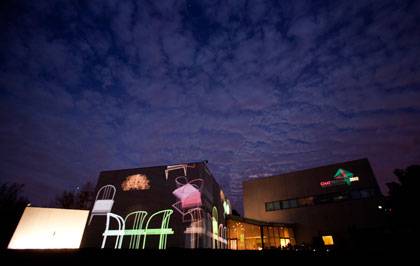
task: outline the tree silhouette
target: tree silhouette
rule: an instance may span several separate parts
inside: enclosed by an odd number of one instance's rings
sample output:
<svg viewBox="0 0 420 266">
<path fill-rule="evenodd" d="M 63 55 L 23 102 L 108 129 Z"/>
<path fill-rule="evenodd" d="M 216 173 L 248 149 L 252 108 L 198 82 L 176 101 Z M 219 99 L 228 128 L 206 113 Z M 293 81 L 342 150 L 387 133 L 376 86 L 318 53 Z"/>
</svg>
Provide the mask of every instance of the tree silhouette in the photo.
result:
<svg viewBox="0 0 420 266">
<path fill-rule="evenodd" d="M 418 205 L 418 199 L 417 195 L 420 187 L 420 165 L 411 165 L 404 170 L 402 169 L 396 169 L 394 172 L 399 182 L 392 182 L 387 184 L 389 191 L 389 200 L 387 204 L 391 214 L 391 218 L 394 225 L 414 229 L 418 224 L 419 220 L 417 215 Z"/>
<path fill-rule="evenodd" d="M 6 248 L 12 236 L 21 216 L 24 209 L 28 202 L 26 198 L 22 196 L 24 185 L 16 183 L 4 183 L 0 185 L 0 211 L 1 215 L 0 224 L 0 249 Z"/>
<path fill-rule="evenodd" d="M 70 191 L 64 191 L 59 195 L 55 198 L 55 202 L 52 204 L 56 207 L 68 209 L 90 209 L 94 199 L 94 185 L 90 182 L 88 182 L 83 185 L 81 189 L 76 189 L 78 190 L 74 192 Z"/>
</svg>

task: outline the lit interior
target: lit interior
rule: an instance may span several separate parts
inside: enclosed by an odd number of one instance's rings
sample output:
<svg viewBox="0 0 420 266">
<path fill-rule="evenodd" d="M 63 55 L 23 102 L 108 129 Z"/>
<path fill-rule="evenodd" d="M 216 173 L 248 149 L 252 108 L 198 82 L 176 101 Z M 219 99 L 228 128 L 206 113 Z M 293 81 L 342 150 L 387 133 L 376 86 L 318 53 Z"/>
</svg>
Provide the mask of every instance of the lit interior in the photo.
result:
<svg viewBox="0 0 420 266">
<path fill-rule="evenodd" d="M 287 248 L 289 244 L 294 245 L 295 244 L 294 240 L 293 229 L 291 228 L 280 226 L 262 226 L 245 222 L 241 222 L 228 220 L 227 224 L 228 228 L 228 243 L 230 249 L 245 250 L 260 250 L 264 248 L 267 249 L 276 249 Z"/>
<path fill-rule="evenodd" d="M 322 236 L 322 237 L 324 244 L 324 245 L 328 246 L 326 245 L 334 245 L 333 237 L 330 235 L 326 235 L 328 236 Z"/>
<path fill-rule="evenodd" d="M 17 227 L 9 244 L 8 249 L 15 249 L 75 249 L 79 248 L 87 219 L 90 211 L 82 210 L 76 210 L 49 208 L 26 207 Z"/>
</svg>

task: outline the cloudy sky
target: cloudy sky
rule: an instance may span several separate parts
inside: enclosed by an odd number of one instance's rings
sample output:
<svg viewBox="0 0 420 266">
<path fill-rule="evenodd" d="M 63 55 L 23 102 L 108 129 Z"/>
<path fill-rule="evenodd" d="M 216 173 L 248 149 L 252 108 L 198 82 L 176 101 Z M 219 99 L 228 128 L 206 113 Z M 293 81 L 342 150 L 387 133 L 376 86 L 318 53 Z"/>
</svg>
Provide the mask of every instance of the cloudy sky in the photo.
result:
<svg viewBox="0 0 420 266">
<path fill-rule="evenodd" d="M 63 189 L 72 189 L 88 180 L 95 182 L 100 170 L 127 168 L 191 161 L 209 160 L 209 167 L 237 208 L 241 205 L 241 182 L 247 178 L 280 173 L 365 157 L 369 159 L 384 192 L 386 182 L 393 180 L 392 170 L 420 162 L 420 1 L 248 1 L 101 1 L 1 1 L 0 19 L 0 182 L 13 181 L 26 184 L 26 193 L 33 203 L 46 204 Z"/>
</svg>

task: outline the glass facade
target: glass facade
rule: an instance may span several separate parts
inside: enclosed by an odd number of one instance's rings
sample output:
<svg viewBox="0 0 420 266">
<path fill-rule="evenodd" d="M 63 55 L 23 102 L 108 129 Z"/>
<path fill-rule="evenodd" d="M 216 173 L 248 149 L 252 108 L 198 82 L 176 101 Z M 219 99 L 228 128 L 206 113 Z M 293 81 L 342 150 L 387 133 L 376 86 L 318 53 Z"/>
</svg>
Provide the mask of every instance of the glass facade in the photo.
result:
<svg viewBox="0 0 420 266">
<path fill-rule="evenodd" d="M 274 249 L 274 248 L 283 249 L 295 244 L 293 228 L 291 226 L 276 224 L 264 223 L 256 221 L 236 217 L 227 220 L 228 234 L 227 233 L 228 243 L 228 248 L 238 250 L 249 250 Z"/>
<path fill-rule="evenodd" d="M 310 196 L 290 199 L 268 202 L 265 203 L 265 209 L 267 212 L 279 210 L 309 206 L 327 203 L 338 202 L 349 200 L 354 200 L 359 199 L 370 198 L 378 195 L 378 190 L 371 188 L 366 189 L 348 191 L 329 193 L 314 196 Z"/>
</svg>

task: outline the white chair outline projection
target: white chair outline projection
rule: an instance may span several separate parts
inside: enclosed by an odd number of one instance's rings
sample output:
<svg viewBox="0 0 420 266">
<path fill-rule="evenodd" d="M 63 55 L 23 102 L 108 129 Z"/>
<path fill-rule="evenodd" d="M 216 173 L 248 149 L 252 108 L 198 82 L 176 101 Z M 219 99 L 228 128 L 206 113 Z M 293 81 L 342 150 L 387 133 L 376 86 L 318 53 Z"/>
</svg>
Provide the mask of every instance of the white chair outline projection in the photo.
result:
<svg viewBox="0 0 420 266">
<path fill-rule="evenodd" d="M 189 222 L 190 221 L 191 222 L 189 226 L 186 229 L 184 233 L 190 236 L 190 248 L 198 248 L 199 246 L 200 239 L 201 237 L 206 235 L 206 230 L 204 222 L 204 210 L 201 208 L 192 208 L 194 209 L 189 209 L 186 213 L 186 215 L 190 216 Z"/>
<path fill-rule="evenodd" d="M 190 225 L 186 228 L 185 233 L 189 239 L 189 244 L 191 248 L 199 247 L 200 236 L 206 233 L 205 228 L 203 221 L 204 213 L 202 207 L 202 196 L 201 194 L 204 182 L 204 180 L 199 178 L 188 181 L 188 178 L 185 176 L 180 176 L 175 179 L 177 189 L 172 192 L 178 200 L 172 206 L 177 212 L 181 214 L 183 223 L 190 222 Z"/>
<path fill-rule="evenodd" d="M 107 213 L 106 225 L 105 230 L 103 234 L 103 239 L 101 247 L 102 249 L 105 248 L 106 241 L 108 236 L 116 236 L 116 239 L 114 249 L 120 249 L 121 247 L 124 234 L 125 230 L 125 221 L 121 216 L 111 213 Z M 110 222 L 111 218 L 113 218 L 117 221 L 118 225 L 118 229 L 115 229 L 111 230 L 110 227 Z"/>
<path fill-rule="evenodd" d="M 227 243 L 226 237 L 226 233 L 227 229 L 226 228 L 223 224 L 219 224 L 219 237 L 218 235 L 219 247 L 221 248 L 225 248 Z"/>
<path fill-rule="evenodd" d="M 105 185 L 99 189 L 92 209 L 88 225 L 90 225 L 94 215 L 95 216 L 102 215 L 106 215 L 111 212 L 114 201 L 116 190 L 115 186 L 111 185 Z"/>
<path fill-rule="evenodd" d="M 178 164 L 176 165 L 169 165 L 166 167 L 165 174 L 166 180 L 168 180 L 169 172 L 172 171 L 180 169 L 183 169 L 185 177 L 187 174 L 187 169 L 188 165 L 186 164 Z"/>
<path fill-rule="evenodd" d="M 214 206 L 212 210 L 212 236 L 213 234 L 212 248 L 215 249 L 219 248 L 218 245 L 219 232 L 218 217 L 218 211 L 216 207 Z"/>
<path fill-rule="evenodd" d="M 201 192 L 204 184 L 204 179 L 198 178 L 194 179 L 190 181 L 187 180 L 189 179 L 185 176 L 180 176 L 176 178 L 175 179 L 176 187 L 178 188 L 183 186 L 187 184 L 190 184 L 196 188 Z"/>
<path fill-rule="evenodd" d="M 176 178 L 175 179 L 176 187 L 178 188 L 184 186 L 182 185 L 186 185 L 188 182 L 188 178 L 185 176 L 180 176 Z"/>
</svg>

